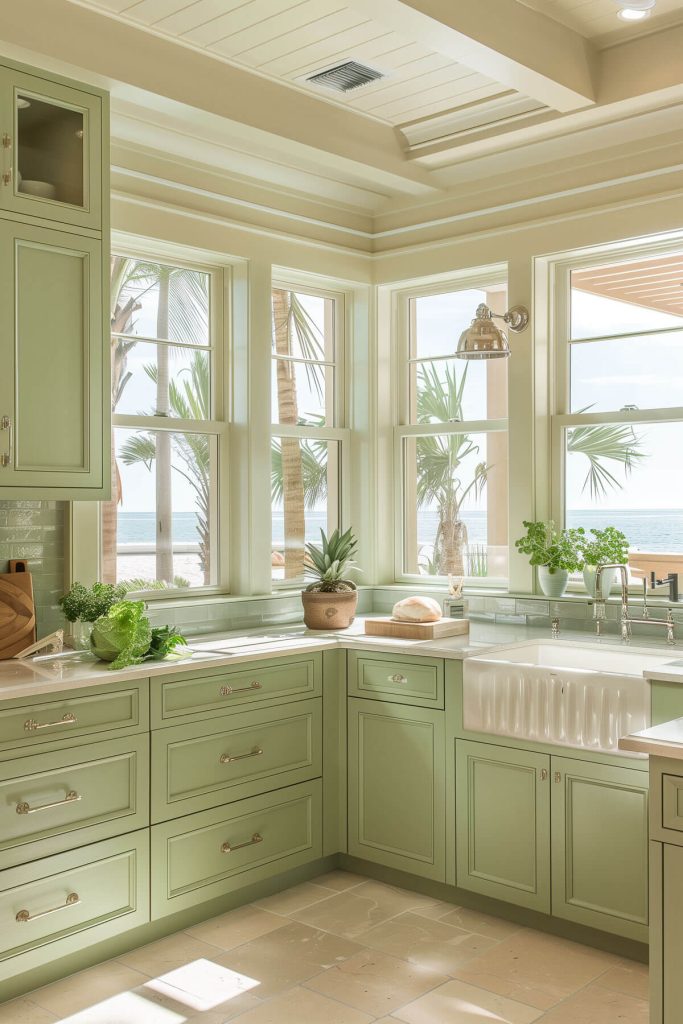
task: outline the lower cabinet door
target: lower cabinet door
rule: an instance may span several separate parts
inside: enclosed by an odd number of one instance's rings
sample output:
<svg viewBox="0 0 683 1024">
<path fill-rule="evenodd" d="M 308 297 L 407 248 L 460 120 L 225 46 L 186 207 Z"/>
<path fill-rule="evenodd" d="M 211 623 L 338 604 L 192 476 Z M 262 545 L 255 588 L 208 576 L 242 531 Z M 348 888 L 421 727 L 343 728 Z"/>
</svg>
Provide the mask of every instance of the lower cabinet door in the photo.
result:
<svg viewBox="0 0 683 1024">
<path fill-rule="evenodd" d="M 0 876 L 0 981 L 22 973 L 149 922 L 149 831 L 143 830 L 3 871 Z"/>
<path fill-rule="evenodd" d="M 549 757 L 543 754 L 469 741 L 456 740 L 456 834 L 457 886 L 543 913 L 550 912 L 550 810 Z"/>
<path fill-rule="evenodd" d="M 683 905 L 683 848 L 669 844 L 663 844 L 663 875 L 661 892 L 665 895 L 661 904 L 662 916 L 661 926 L 662 960 L 663 977 L 662 984 L 663 1014 L 661 1020 L 665 1024 L 680 1024 L 683 1001 L 683 972 L 681 968 L 681 957 L 683 949 L 683 915 L 680 910 Z M 660 1016 L 653 1015 L 652 1020 L 653 1024 L 660 1024 Z M 652 982 L 656 982 L 656 973 Z"/>
<path fill-rule="evenodd" d="M 648 772 L 559 757 L 552 757 L 552 871 L 553 877 L 552 910 L 553 915 L 633 939 L 648 942 Z"/>
<path fill-rule="evenodd" d="M 156 919 L 216 898 L 322 857 L 322 804 L 320 779 L 227 805 L 152 826 L 152 918 Z"/>
<path fill-rule="evenodd" d="M 445 736 L 444 713 L 430 708 L 411 707 L 363 699 L 350 699 L 348 703 L 349 722 L 348 741 L 349 774 L 348 803 L 348 849 L 352 855 L 430 879 L 445 881 Z"/>
</svg>

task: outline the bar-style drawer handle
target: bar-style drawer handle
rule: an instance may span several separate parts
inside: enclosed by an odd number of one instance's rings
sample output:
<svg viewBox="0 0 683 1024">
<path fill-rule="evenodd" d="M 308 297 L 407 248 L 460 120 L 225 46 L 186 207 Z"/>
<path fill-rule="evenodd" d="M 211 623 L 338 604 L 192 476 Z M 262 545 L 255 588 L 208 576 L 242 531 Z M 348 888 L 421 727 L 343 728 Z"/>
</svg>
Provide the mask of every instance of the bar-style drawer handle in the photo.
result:
<svg viewBox="0 0 683 1024">
<path fill-rule="evenodd" d="M 51 722 L 40 723 L 32 719 L 28 719 L 24 724 L 24 730 L 29 732 L 44 729 L 67 725 L 77 724 L 77 718 L 75 714 L 69 712 L 64 714 L 61 719 Z"/>
<path fill-rule="evenodd" d="M 233 846 L 228 842 L 223 843 L 221 846 L 221 852 L 227 854 L 243 848 L 258 844 L 263 842 L 263 837 L 258 833 L 254 833 L 249 841 Z"/>
<path fill-rule="evenodd" d="M 391 683 L 400 684 L 405 684 L 408 682 L 408 678 L 404 675 L 399 673 L 387 676 L 387 681 Z"/>
<path fill-rule="evenodd" d="M 219 761 L 220 764 L 226 764 L 261 755 L 263 754 L 262 748 L 255 746 L 250 752 L 239 755 L 221 754 Z"/>
<path fill-rule="evenodd" d="M 17 804 L 16 809 L 17 814 L 22 815 L 28 815 L 66 805 L 73 802 L 77 802 L 81 800 L 81 795 L 74 791 L 69 791 L 64 799 L 53 802 L 31 807 L 28 802 L 21 802 Z"/>
<path fill-rule="evenodd" d="M 229 696 L 234 693 L 247 692 L 251 690 L 258 690 L 262 688 L 262 684 L 256 681 L 252 681 L 247 687 L 235 688 L 228 686 L 222 686 L 220 689 L 220 695 L 223 697 Z"/>
<path fill-rule="evenodd" d="M 19 923 L 26 923 L 32 921 L 38 920 L 50 915 L 69 908 L 70 907 L 80 904 L 81 900 L 77 893 L 71 891 L 68 895 L 64 904 L 36 914 L 31 914 L 28 910 L 24 909 L 20 911 L 16 914 L 16 921 Z"/>
</svg>

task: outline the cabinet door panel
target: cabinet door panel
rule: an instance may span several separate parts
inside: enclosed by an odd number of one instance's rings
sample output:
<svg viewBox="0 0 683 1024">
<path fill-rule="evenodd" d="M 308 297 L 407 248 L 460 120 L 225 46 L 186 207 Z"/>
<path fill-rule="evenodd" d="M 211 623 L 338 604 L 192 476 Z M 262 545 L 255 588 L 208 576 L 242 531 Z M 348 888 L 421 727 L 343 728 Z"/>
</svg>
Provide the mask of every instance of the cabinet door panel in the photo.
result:
<svg viewBox="0 0 683 1024">
<path fill-rule="evenodd" d="M 553 915 L 647 943 L 648 905 L 648 777 L 646 772 L 553 756 L 552 821 Z"/>
<path fill-rule="evenodd" d="M 456 741 L 456 827 L 457 883 L 460 887 L 546 913 L 550 911 L 549 828 L 550 824 L 549 759 L 547 755 L 467 741 Z"/>
<path fill-rule="evenodd" d="M 663 996 L 663 1024 L 680 1024 L 683 1001 L 683 973 L 681 969 L 681 956 L 683 949 L 683 916 L 680 911 L 683 901 L 683 848 L 663 843 L 663 868 L 662 891 L 665 895 L 662 906 Z M 652 1017 L 653 1023 L 659 1018 Z"/>
<path fill-rule="evenodd" d="M 0 468 L 0 496 L 13 497 L 13 488 L 39 488 L 42 496 L 81 497 L 90 489 L 103 489 L 104 425 L 108 419 L 102 403 L 104 372 L 102 330 L 101 242 L 30 225 L 0 221 L 0 264 L 5 268 L 0 280 L 4 328 L 2 344 L 3 373 L 0 388 L 0 415 L 11 418 L 13 430 L 0 431 L 0 443 L 9 457 L 9 464 Z"/>
<path fill-rule="evenodd" d="M 445 881 L 445 804 L 444 721 L 442 712 L 380 703 L 374 700 L 350 699 L 349 707 L 349 852 L 353 855 L 429 878 Z"/>
</svg>

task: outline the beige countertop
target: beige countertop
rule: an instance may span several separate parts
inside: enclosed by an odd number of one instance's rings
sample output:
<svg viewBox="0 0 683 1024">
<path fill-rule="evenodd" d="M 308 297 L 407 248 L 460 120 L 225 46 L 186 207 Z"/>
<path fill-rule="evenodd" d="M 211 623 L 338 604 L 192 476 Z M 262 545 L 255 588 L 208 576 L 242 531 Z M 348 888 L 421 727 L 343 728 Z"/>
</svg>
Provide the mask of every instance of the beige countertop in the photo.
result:
<svg viewBox="0 0 683 1024">
<path fill-rule="evenodd" d="M 669 722 L 658 725 L 622 738 L 619 742 L 619 748 L 626 751 L 644 753 L 653 756 L 659 756 L 683 760 L 683 717 Z"/>
<path fill-rule="evenodd" d="M 248 661 L 334 649 L 367 649 L 404 655 L 419 655 L 459 660 L 503 646 L 536 639 L 550 640 L 549 629 L 478 621 L 472 621 L 469 634 L 428 641 L 405 640 L 366 636 L 364 632 L 365 618 L 357 618 L 351 629 L 324 633 L 310 631 L 298 624 L 200 636 L 189 643 L 194 653 L 191 658 L 149 663 L 114 671 L 85 652 L 72 652 L 59 656 L 40 657 L 20 662 L 13 660 L 0 662 L 0 700 L 20 699 L 60 690 L 75 689 L 142 678 L 213 668 L 235 666 Z M 592 633 L 563 631 L 560 639 L 588 646 L 598 644 L 615 647 L 620 644 L 616 637 L 605 637 L 601 642 Z M 658 678 L 683 682 L 683 651 L 680 668 L 652 673 Z M 669 650 L 662 644 L 647 645 L 662 652 Z M 672 660 L 676 661 L 676 652 L 672 650 Z"/>
</svg>

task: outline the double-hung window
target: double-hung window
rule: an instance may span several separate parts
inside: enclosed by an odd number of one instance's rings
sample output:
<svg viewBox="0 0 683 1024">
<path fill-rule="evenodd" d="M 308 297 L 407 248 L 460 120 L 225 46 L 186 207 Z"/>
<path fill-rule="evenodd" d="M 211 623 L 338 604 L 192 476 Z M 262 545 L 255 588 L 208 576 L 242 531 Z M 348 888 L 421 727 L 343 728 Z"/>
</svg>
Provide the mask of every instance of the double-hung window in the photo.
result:
<svg viewBox="0 0 683 1024">
<path fill-rule="evenodd" d="M 581 526 L 588 530 L 615 526 L 626 535 L 632 574 L 637 577 L 683 572 L 683 289 L 683 243 L 664 248 L 646 245 L 615 254 L 590 257 L 556 265 L 556 389 L 553 425 L 553 518 L 570 526 Z"/>
<path fill-rule="evenodd" d="M 464 361 L 453 358 L 460 334 L 470 323 L 480 302 L 488 305 L 497 314 L 506 310 L 506 285 L 503 273 L 464 275 L 449 285 L 440 284 L 427 290 L 399 292 L 396 299 L 399 348 L 399 425 L 395 432 L 396 479 L 400 481 L 401 493 L 396 503 L 396 579 L 406 579 L 417 576 L 483 578 L 500 584 L 508 577 L 507 359 Z"/>
<path fill-rule="evenodd" d="M 272 575 L 273 583 L 300 581 L 304 574 L 305 542 L 320 543 L 320 529 L 328 534 L 342 525 L 342 468 L 346 455 L 348 432 L 344 427 L 344 374 L 343 345 L 345 314 L 344 295 L 311 287 L 300 288 L 285 280 L 273 282 L 272 295 L 271 413 Z"/>
<path fill-rule="evenodd" d="M 101 505 L 101 577 L 108 581 L 127 581 L 138 591 L 176 588 L 184 590 L 225 584 L 219 545 L 219 453 L 225 429 L 221 335 L 222 271 L 206 267 L 120 251 L 111 259 L 111 339 L 113 428 L 112 500 Z"/>
</svg>

